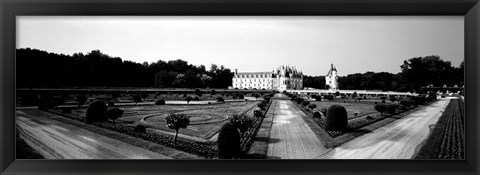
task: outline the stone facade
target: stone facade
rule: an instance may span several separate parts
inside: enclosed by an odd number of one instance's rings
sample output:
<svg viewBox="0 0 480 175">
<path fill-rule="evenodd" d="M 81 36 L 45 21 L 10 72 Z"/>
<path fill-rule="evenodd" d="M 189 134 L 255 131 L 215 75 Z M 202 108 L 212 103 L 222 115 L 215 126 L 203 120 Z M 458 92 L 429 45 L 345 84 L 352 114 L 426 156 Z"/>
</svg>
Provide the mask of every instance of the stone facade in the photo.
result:
<svg viewBox="0 0 480 175">
<path fill-rule="evenodd" d="M 303 89 L 303 75 L 301 71 L 297 71 L 295 68 L 288 66 L 281 66 L 271 72 L 238 72 L 236 69 L 234 75 L 232 82 L 232 88 L 243 89 L 260 89 L 277 90 L 281 91 L 285 90 L 290 89 L 298 90 Z"/>
</svg>

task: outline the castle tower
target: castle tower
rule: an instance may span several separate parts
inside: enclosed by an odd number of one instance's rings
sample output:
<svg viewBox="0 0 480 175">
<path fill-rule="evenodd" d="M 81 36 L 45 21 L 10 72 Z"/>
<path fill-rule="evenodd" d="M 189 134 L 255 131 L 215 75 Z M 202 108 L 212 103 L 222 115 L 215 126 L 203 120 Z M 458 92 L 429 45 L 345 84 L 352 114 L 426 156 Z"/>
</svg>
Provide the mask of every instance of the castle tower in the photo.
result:
<svg viewBox="0 0 480 175">
<path fill-rule="evenodd" d="M 327 87 L 328 85 L 328 90 L 338 90 L 338 78 L 337 69 L 333 66 L 335 65 L 331 64 L 331 67 L 325 78 L 326 82 Z"/>
</svg>

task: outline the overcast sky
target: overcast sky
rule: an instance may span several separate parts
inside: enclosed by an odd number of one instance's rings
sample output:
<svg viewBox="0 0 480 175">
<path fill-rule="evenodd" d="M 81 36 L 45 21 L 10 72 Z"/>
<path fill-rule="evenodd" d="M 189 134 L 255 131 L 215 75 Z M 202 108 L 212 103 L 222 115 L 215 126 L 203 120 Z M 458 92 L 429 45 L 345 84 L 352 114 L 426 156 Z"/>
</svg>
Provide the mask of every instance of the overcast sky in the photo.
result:
<svg viewBox="0 0 480 175">
<path fill-rule="evenodd" d="M 145 61 L 150 63 L 159 60 L 168 60 L 183 59 L 194 65 L 204 64 L 209 69 L 211 64 L 223 65 L 228 68 L 241 72 L 270 71 L 281 65 L 294 65 L 306 75 L 325 75 L 333 62 L 341 76 L 354 73 L 363 73 L 367 71 L 398 73 L 404 60 L 414 57 L 438 55 L 444 60 L 450 61 L 457 67 L 464 58 L 464 25 L 463 16 L 451 17 L 358 17 L 308 16 L 287 17 L 283 16 L 269 17 L 167 17 L 57 17 L 23 16 L 17 18 L 17 48 L 32 48 L 69 55 L 80 52 L 85 53 L 97 49 L 108 55 L 141 63 Z"/>
</svg>

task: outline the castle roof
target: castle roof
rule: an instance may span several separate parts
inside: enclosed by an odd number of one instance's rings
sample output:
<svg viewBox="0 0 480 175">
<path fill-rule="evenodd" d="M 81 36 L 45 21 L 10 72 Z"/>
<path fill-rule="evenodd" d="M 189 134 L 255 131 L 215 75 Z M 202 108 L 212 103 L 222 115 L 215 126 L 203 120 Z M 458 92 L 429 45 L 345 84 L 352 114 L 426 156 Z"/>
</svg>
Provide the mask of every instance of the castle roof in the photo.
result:
<svg viewBox="0 0 480 175">
<path fill-rule="evenodd" d="M 268 74 L 272 74 L 272 72 L 239 72 L 236 74 L 241 75 L 253 75 Z"/>
<path fill-rule="evenodd" d="M 333 64 L 331 64 L 331 67 L 329 71 L 326 76 L 331 76 L 332 75 L 332 71 L 337 71 Z"/>
</svg>

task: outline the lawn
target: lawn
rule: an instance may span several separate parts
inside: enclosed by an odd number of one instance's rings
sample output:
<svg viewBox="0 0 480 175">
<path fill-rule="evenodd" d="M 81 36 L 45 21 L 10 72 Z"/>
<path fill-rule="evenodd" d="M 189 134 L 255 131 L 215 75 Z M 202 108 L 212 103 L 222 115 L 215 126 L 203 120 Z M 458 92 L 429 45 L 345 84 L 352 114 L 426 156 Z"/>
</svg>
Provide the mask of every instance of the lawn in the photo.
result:
<svg viewBox="0 0 480 175">
<path fill-rule="evenodd" d="M 122 123 L 134 125 L 141 124 L 151 128 L 158 129 L 169 132 L 175 132 L 167 127 L 166 128 L 165 118 L 171 113 L 181 113 L 187 115 L 190 120 L 190 124 L 187 128 L 179 130 L 179 133 L 207 140 L 217 133 L 224 123 L 228 121 L 228 117 L 237 114 L 241 114 L 245 113 L 249 116 L 253 116 L 253 110 L 257 109 L 256 104 L 259 102 L 253 101 L 246 101 L 240 102 L 228 102 L 219 104 L 205 105 L 149 105 L 127 106 L 121 106 L 120 109 L 124 110 L 124 115 L 117 120 Z M 79 108 L 71 111 L 77 116 L 84 117 L 85 115 L 85 109 Z"/>
</svg>

